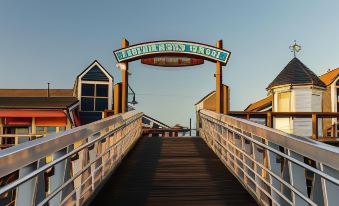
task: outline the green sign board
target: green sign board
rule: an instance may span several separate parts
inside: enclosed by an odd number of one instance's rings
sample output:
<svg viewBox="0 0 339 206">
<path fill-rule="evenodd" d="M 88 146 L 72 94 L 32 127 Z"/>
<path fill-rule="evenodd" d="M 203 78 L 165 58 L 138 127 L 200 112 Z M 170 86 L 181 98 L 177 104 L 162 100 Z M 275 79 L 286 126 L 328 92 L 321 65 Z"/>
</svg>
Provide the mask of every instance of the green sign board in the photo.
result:
<svg viewBox="0 0 339 206">
<path fill-rule="evenodd" d="M 192 56 L 197 56 L 204 59 L 216 62 L 217 61 L 224 63 L 227 63 L 231 52 L 225 50 L 219 49 L 215 47 L 203 44 L 190 42 L 180 41 L 158 41 L 156 42 L 152 42 L 135 45 L 125 48 L 114 51 L 114 54 L 118 62 L 126 62 L 131 61 L 137 59 L 141 59 L 150 56 L 164 55 L 168 54 Z"/>
</svg>

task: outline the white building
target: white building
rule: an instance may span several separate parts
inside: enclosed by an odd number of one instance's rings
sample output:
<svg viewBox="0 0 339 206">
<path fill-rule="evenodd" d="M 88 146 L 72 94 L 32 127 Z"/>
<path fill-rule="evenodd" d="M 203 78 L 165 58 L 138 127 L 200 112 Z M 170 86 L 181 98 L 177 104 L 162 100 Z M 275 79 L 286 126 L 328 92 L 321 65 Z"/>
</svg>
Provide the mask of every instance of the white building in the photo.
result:
<svg viewBox="0 0 339 206">
<path fill-rule="evenodd" d="M 250 105 L 246 110 L 247 111 L 264 111 L 268 109 L 274 112 L 323 112 L 322 106 L 323 94 L 325 90 L 326 86 L 323 81 L 297 58 L 293 58 L 271 83 L 268 85 L 267 90 L 269 95 L 270 96 L 264 99 L 272 101 L 271 105 L 266 101 L 259 101 Z M 311 137 L 312 135 L 312 122 L 311 118 L 301 118 L 288 117 L 284 118 L 274 118 L 273 127 L 282 131 L 300 136 Z M 256 110 L 256 107 L 260 108 L 260 102 L 265 102 L 266 106 L 260 110 Z M 319 121 L 319 132 L 321 132 L 321 121 Z"/>
</svg>

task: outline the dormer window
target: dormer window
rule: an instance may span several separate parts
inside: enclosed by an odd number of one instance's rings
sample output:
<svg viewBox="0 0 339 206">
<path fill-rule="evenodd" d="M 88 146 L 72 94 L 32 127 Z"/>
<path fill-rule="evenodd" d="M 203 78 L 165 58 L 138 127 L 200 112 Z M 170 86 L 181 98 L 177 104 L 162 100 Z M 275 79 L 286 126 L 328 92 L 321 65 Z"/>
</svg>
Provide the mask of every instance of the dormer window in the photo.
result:
<svg viewBox="0 0 339 206">
<path fill-rule="evenodd" d="M 91 65 L 84 70 L 77 78 L 77 95 L 80 101 L 80 112 L 79 112 L 81 124 L 86 124 L 97 120 L 102 118 L 102 112 L 105 110 L 111 110 L 113 102 L 113 77 L 100 65 L 98 61 L 94 61 Z"/>
<path fill-rule="evenodd" d="M 81 98 L 81 110 L 84 111 L 103 111 L 108 108 L 108 84 L 93 84 L 83 83 L 82 86 L 81 93 L 82 91 Z"/>
</svg>

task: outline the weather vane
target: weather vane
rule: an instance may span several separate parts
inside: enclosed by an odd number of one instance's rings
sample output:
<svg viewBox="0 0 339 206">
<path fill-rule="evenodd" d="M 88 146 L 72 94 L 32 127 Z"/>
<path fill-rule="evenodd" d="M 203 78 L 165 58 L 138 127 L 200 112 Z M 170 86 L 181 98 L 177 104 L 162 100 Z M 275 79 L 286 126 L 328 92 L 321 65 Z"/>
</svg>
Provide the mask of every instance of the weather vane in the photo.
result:
<svg viewBox="0 0 339 206">
<path fill-rule="evenodd" d="M 289 47 L 291 51 L 292 53 L 293 51 L 294 57 L 296 57 L 296 53 L 297 53 L 301 50 L 301 46 L 296 43 L 296 40 L 294 40 L 294 44 Z"/>
</svg>

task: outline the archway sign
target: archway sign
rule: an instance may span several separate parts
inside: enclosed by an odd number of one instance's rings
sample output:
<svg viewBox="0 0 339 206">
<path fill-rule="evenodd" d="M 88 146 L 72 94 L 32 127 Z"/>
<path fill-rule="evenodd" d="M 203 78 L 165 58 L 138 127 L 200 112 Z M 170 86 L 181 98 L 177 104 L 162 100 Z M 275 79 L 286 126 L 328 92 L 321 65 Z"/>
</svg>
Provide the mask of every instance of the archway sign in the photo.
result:
<svg viewBox="0 0 339 206">
<path fill-rule="evenodd" d="M 128 40 L 124 39 L 122 41 L 122 48 L 114 51 L 114 55 L 122 70 L 122 82 L 120 86 L 121 90 L 121 101 L 116 101 L 113 103 L 117 106 L 114 107 L 115 113 L 123 112 L 127 112 L 127 100 L 128 78 L 128 62 L 137 60 L 141 60 L 141 63 L 156 66 L 176 67 L 200 65 L 204 63 L 204 60 L 210 61 L 216 63 L 216 111 L 220 113 L 227 113 L 227 107 L 223 106 L 227 97 L 223 88 L 226 87 L 222 83 L 222 66 L 226 65 L 229 59 L 231 52 L 223 49 L 222 40 L 219 40 L 215 46 L 195 42 L 185 41 L 171 40 L 147 42 L 133 45 L 130 46 Z M 114 91 L 119 93 L 119 87 Z M 114 95 L 119 98 L 120 95 Z"/>
</svg>

